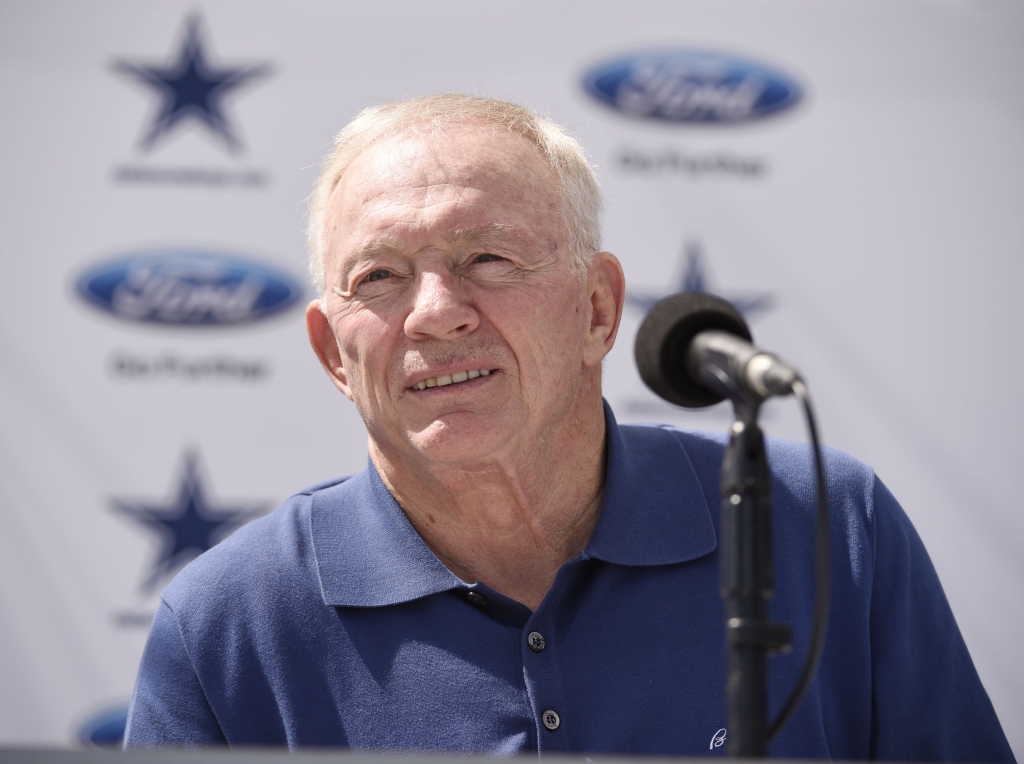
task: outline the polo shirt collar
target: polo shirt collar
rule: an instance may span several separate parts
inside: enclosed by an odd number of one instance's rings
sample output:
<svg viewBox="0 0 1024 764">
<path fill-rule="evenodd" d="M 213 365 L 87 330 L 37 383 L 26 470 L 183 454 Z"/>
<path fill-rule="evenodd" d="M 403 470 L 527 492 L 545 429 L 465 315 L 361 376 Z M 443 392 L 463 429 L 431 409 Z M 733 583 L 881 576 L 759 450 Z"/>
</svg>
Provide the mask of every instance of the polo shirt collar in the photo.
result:
<svg viewBox="0 0 1024 764">
<path fill-rule="evenodd" d="M 624 566 L 653 566 L 681 563 L 701 557 L 715 550 L 717 540 L 708 504 L 690 459 L 679 440 L 670 431 L 657 427 L 619 427 L 605 402 L 608 450 L 605 491 L 597 526 L 582 556 Z M 384 484 L 371 461 L 364 471 L 344 481 L 313 493 L 310 518 L 312 546 L 324 600 L 329 606 L 378 607 L 399 604 L 467 585 L 445 567 L 422 540 Z"/>
<path fill-rule="evenodd" d="M 372 462 L 368 460 L 367 468 L 353 477 L 313 494 L 310 517 L 312 541 L 324 601 L 330 606 L 377 607 L 398 604 L 467 585 L 445 567 L 422 540 L 382 481 Z"/>
<path fill-rule="evenodd" d="M 650 566 L 675 564 L 690 561 L 711 553 L 717 547 L 717 538 L 707 499 L 690 458 L 678 437 L 669 429 L 659 426 L 619 427 L 609 406 L 605 401 L 605 414 L 607 426 L 607 468 L 601 515 L 583 556 L 625 566 Z"/>
</svg>

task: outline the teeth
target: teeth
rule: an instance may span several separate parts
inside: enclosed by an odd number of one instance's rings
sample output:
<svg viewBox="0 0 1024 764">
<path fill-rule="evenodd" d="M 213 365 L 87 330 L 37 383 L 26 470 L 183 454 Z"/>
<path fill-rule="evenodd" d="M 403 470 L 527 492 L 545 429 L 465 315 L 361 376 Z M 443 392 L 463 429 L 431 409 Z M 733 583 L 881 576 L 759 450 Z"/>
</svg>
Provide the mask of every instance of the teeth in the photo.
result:
<svg viewBox="0 0 1024 764">
<path fill-rule="evenodd" d="M 413 388 L 417 390 L 423 390 L 429 388 L 446 386 L 463 382 L 483 376 L 488 376 L 491 372 L 487 369 L 471 370 L 457 372 L 453 374 L 430 378 L 417 383 Z"/>
</svg>

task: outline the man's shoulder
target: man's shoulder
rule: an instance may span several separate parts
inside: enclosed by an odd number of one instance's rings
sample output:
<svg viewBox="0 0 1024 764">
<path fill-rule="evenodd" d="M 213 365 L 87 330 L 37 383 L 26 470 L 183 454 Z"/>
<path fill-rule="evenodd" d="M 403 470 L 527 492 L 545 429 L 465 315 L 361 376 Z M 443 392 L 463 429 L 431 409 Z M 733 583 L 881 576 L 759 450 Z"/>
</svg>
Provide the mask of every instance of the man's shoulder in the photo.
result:
<svg viewBox="0 0 1024 764">
<path fill-rule="evenodd" d="M 206 607 L 215 602 L 231 601 L 237 604 L 261 600 L 300 588 L 309 589 L 310 577 L 316 578 L 316 561 L 310 533 L 310 513 L 314 498 L 320 495 L 330 495 L 354 476 L 344 476 L 312 485 L 293 494 L 271 513 L 247 523 L 186 566 L 163 591 L 162 598 L 176 613 Z"/>
</svg>

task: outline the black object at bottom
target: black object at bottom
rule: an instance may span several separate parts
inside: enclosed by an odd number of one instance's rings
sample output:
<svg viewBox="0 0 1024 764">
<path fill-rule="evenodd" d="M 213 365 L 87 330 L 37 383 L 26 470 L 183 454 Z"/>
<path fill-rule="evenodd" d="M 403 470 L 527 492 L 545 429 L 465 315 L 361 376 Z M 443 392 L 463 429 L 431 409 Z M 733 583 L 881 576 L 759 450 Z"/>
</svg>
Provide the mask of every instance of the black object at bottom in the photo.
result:
<svg viewBox="0 0 1024 764">
<path fill-rule="evenodd" d="M 0 764 L 494 764 L 495 758 L 464 754 L 413 753 L 352 751 L 341 749 L 328 749 L 291 751 L 281 748 L 247 748 L 230 750 L 225 748 L 136 750 L 123 752 L 119 750 L 88 750 L 84 751 L 0 748 Z M 702 762 L 722 761 L 720 758 L 667 758 L 653 759 L 648 756 L 619 756 L 601 756 L 601 764 L 634 764 Z M 562 756 L 559 760 L 567 764 L 586 764 L 593 761 L 582 754 Z M 537 754 L 524 754 L 508 760 L 537 763 Z M 816 764 L 813 760 L 780 760 L 776 764 Z"/>
</svg>

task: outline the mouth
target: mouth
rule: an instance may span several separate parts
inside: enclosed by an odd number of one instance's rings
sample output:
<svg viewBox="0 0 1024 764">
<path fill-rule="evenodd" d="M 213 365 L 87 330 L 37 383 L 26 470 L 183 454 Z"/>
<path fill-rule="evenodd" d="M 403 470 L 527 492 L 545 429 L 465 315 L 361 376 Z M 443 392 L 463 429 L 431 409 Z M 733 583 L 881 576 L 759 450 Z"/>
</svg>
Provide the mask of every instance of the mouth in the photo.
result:
<svg viewBox="0 0 1024 764">
<path fill-rule="evenodd" d="M 429 388 L 442 387 L 461 384 L 482 377 L 489 376 L 492 372 L 488 369 L 480 369 L 476 370 L 468 370 L 427 378 L 413 385 L 411 389 L 419 391 L 425 390 Z"/>
</svg>

